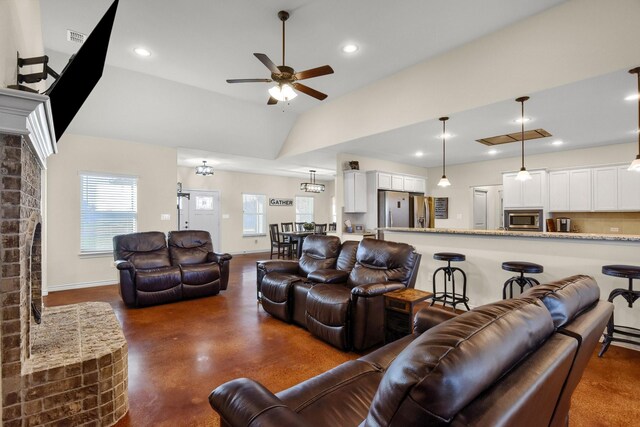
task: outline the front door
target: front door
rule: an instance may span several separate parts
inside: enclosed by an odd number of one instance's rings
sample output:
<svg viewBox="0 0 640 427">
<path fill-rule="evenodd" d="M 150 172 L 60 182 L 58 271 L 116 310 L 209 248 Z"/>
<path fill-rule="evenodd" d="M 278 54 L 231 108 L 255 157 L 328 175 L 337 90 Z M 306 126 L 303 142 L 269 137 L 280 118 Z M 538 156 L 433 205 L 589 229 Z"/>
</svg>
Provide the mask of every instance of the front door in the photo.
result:
<svg viewBox="0 0 640 427">
<path fill-rule="evenodd" d="M 180 212 L 180 220 L 179 229 L 184 230 L 188 229 L 193 230 L 203 230 L 207 231 L 211 234 L 214 251 L 220 252 L 220 196 L 218 191 L 185 190 L 184 192 L 190 194 L 190 198 L 182 200 Z"/>
</svg>

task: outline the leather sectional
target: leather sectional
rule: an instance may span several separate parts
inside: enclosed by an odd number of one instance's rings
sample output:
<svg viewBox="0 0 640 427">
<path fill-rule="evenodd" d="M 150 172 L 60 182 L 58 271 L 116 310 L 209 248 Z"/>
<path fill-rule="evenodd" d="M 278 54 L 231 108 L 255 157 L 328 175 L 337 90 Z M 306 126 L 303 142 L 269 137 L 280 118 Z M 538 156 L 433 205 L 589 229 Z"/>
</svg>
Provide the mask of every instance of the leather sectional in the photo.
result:
<svg viewBox="0 0 640 427">
<path fill-rule="evenodd" d="M 365 238 L 362 242 L 347 241 L 341 244 L 339 238 L 333 236 L 311 235 L 304 240 L 300 261 L 288 261 L 270 260 L 257 262 L 257 279 L 258 295 L 266 312 L 286 322 L 292 322 L 306 328 L 316 337 L 342 350 L 352 349 L 360 351 L 382 343 L 384 339 L 383 293 L 407 287 L 414 287 L 421 256 L 410 245 Z"/>
<path fill-rule="evenodd" d="M 214 253 L 210 235 L 207 231 L 190 230 L 168 232 L 168 240 L 162 232 L 144 232 L 119 235 L 113 238 L 115 264 L 119 272 L 120 295 L 127 306 L 139 307 L 173 302 L 185 299 L 214 295 L 227 288 L 229 276 L 229 263 L 232 255 Z"/>
<path fill-rule="evenodd" d="M 209 396 L 210 405 L 221 415 L 222 426 L 445 426 L 568 426 L 571 396 L 613 310 L 612 303 L 599 300 L 599 289 L 593 278 L 586 276 L 573 276 L 560 281 L 534 287 L 518 298 L 481 306 L 457 316 L 432 308 L 421 309 L 415 316 L 415 333 L 388 344 L 371 353 L 275 394 L 257 382 L 244 378 L 234 380 L 217 387 Z"/>
</svg>

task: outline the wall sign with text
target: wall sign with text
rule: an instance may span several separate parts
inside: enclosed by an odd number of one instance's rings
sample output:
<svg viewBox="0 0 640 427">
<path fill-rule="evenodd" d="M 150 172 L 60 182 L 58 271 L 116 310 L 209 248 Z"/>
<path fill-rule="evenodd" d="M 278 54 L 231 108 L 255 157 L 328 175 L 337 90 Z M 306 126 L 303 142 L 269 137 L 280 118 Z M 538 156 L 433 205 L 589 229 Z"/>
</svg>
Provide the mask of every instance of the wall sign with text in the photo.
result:
<svg viewBox="0 0 640 427">
<path fill-rule="evenodd" d="M 435 218 L 438 219 L 448 219 L 448 197 L 436 197 L 435 200 Z"/>
<path fill-rule="evenodd" d="M 270 198 L 269 201 L 269 206 L 293 206 L 293 199 L 277 198 Z"/>
</svg>

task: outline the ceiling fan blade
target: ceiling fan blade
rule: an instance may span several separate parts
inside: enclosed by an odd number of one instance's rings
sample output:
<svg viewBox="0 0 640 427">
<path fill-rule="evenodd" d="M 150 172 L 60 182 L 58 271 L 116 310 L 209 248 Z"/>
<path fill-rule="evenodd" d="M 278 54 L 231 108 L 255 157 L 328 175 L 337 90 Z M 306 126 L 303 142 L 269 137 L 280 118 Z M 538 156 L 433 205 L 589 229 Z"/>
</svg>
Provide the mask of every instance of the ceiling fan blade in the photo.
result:
<svg viewBox="0 0 640 427">
<path fill-rule="evenodd" d="M 300 83 L 295 82 L 291 84 L 293 87 L 306 94 L 320 100 L 324 100 L 328 95 L 311 88 Z"/>
<path fill-rule="evenodd" d="M 229 83 L 268 83 L 273 81 L 270 79 L 261 79 L 255 78 L 257 79 L 227 79 L 226 82 Z"/>
<path fill-rule="evenodd" d="M 266 54 L 258 53 L 254 53 L 254 56 L 260 60 L 272 73 L 276 74 L 280 74 L 280 70 L 279 70 L 274 62 L 270 60 Z"/>
<path fill-rule="evenodd" d="M 267 103 L 267 105 L 274 105 L 278 103 L 278 100 L 272 97 L 270 97 Z"/>
<path fill-rule="evenodd" d="M 334 70 L 328 65 L 302 71 L 295 74 L 294 77 L 298 80 L 308 79 L 334 73 Z"/>
</svg>

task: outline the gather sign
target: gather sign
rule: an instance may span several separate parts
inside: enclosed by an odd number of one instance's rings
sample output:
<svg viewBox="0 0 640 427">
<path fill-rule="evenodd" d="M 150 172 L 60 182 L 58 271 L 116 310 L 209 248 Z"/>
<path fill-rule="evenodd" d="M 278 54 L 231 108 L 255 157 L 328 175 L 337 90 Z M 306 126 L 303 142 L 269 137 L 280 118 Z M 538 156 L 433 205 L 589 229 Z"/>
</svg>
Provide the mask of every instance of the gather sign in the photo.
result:
<svg viewBox="0 0 640 427">
<path fill-rule="evenodd" d="M 293 206 L 293 199 L 277 198 L 270 198 L 269 201 L 269 206 Z"/>
</svg>

